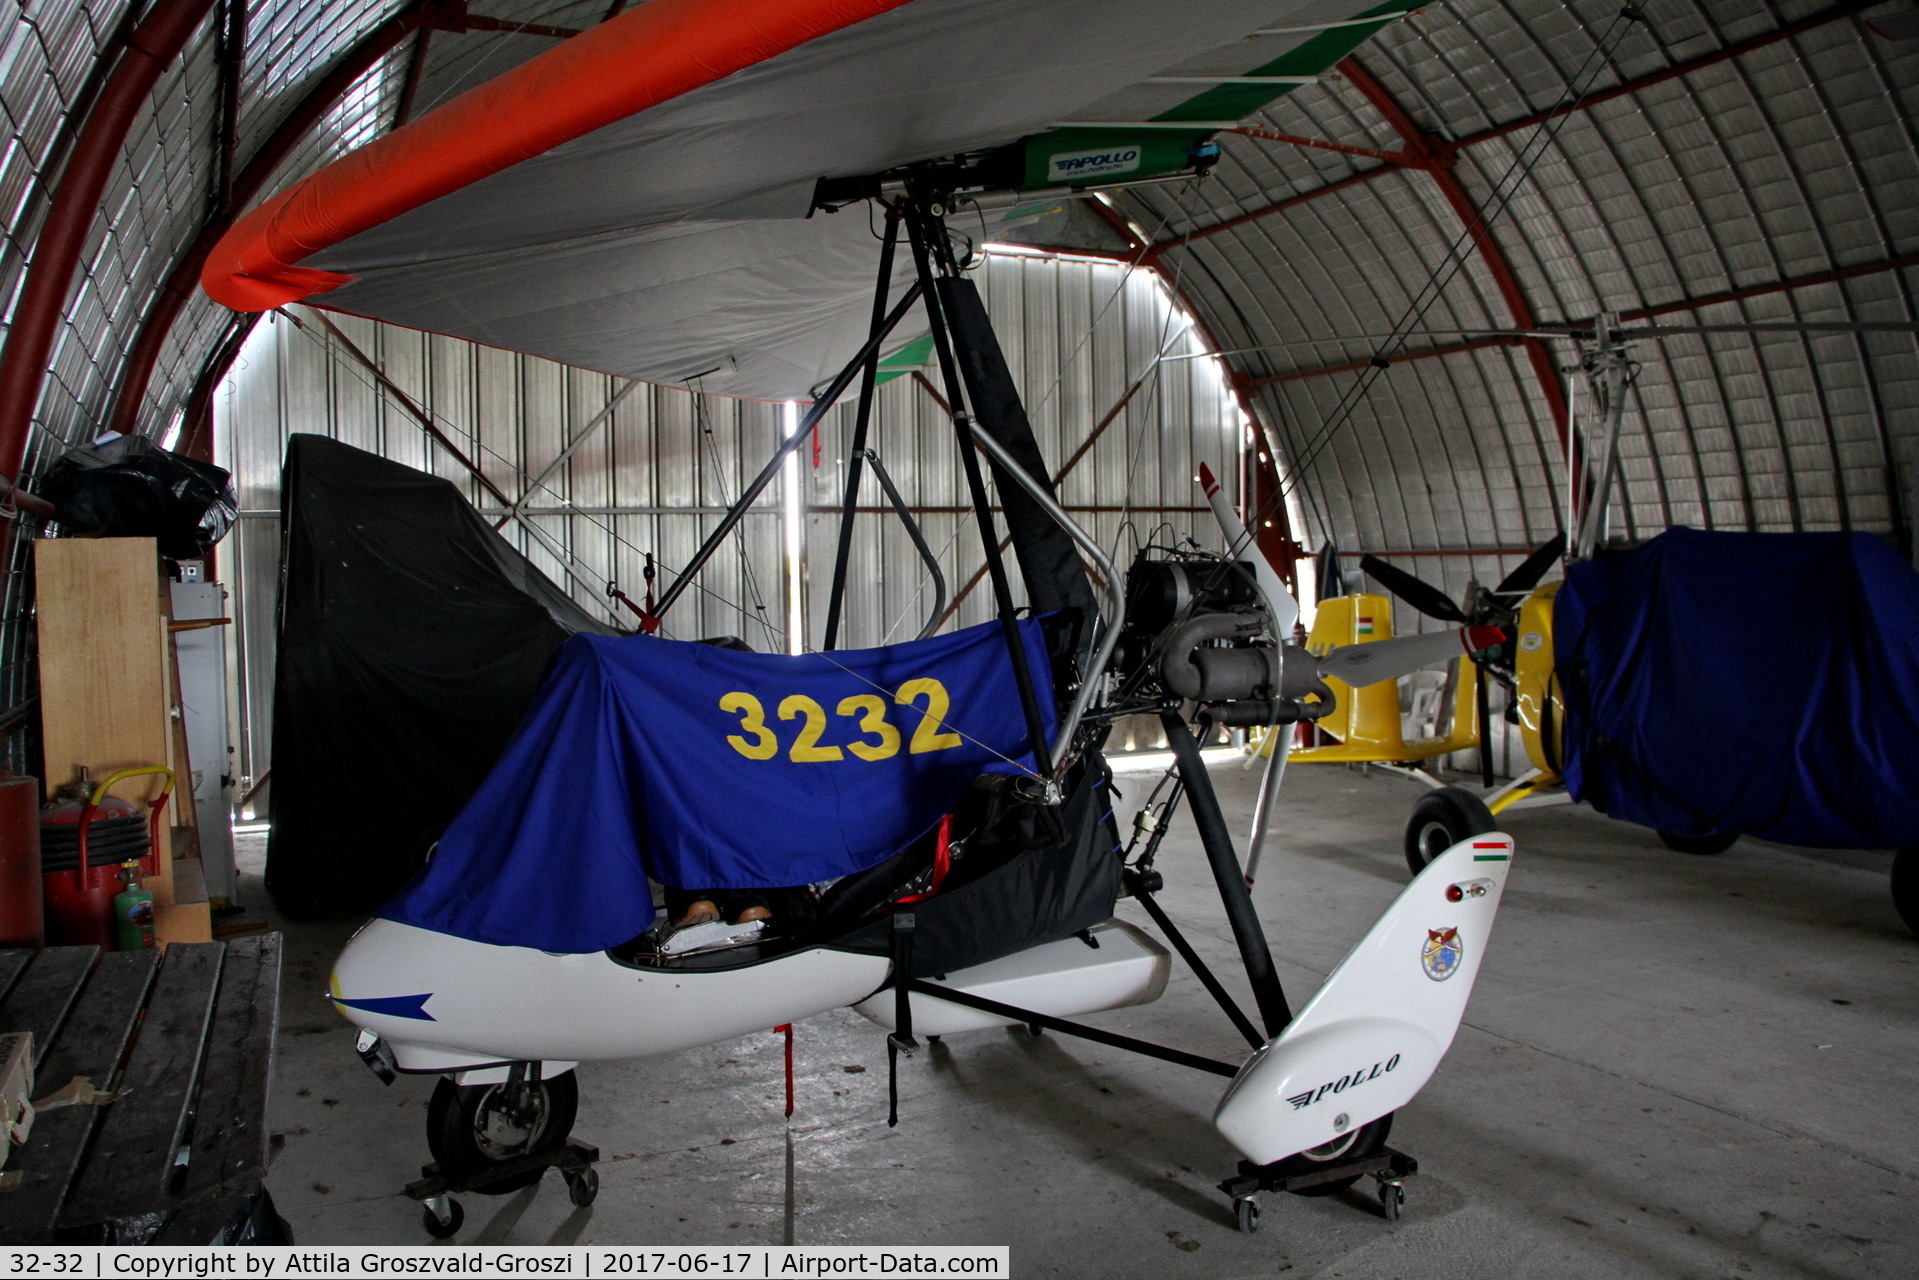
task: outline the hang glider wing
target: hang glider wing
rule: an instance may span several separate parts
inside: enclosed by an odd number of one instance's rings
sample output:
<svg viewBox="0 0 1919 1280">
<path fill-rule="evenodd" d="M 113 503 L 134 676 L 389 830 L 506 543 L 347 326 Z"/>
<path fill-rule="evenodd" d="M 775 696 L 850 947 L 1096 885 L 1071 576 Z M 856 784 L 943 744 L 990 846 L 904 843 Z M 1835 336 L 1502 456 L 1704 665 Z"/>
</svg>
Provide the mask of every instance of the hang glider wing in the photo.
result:
<svg viewBox="0 0 1919 1280">
<path fill-rule="evenodd" d="M 1406 9 L 1405 0 L 1364 8 L 1352 0 L 769 0 L 648 0 L 318 171 L 249 212 L 220 241 L 202 278 L 209 295 L 240 311 L 304 301 L 625 376 L 765 399 L 801 398 L 864 340 L 877 254 L 866 204 L 828 213 L 815 205 L 821 181 L 881 174 L 911 163 L 966 156 L 1045 207 L 1065 190 L 1190 170 L 1213 134 L 1323 71 Z M 989 236 L 1008 214 L 979 215 Z"/>
</svg>

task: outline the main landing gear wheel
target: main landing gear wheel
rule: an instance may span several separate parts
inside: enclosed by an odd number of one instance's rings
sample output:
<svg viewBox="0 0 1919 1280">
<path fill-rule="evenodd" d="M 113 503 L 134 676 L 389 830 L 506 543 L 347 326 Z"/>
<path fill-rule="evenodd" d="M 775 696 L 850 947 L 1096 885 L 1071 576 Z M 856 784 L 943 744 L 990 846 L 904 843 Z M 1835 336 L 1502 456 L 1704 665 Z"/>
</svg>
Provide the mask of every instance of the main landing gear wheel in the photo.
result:
<svg viewBox="0 0 1919 1280">
<path fill-rule="evenodd" d="M 1496 830 L 1495 817 L 1479 797 L 1461 788 L 1444 787 L 1428 792 L 1414 807 L 1405 832 L 1404 849 L 1407 864 L 1415 876 L 1444 851 L 1473 836 L 1486 834 Z"/>
<path fill-rule="evenodd" d="M 1658 829 L 1656 833 L 1662 843 L 1671 850 L 1684 853 L 1700 855 L 1716 855 L 1729 849 L 1739 838 L 1737 832 L 1718 832 L 1700 836 L 1689 836 Z"/>
<path fill-rule="evenodd" d="M 1308 1173 L 1333 1162 L 1360 1159 L 1374 1155 L 1384 1148 L 1391 1126 L 1394 1113 L 1389 1113 L 1330 1142 L 1287 1158 L 1278 1169 L 1283 1175 L 1293 1176 Z M 1296 1189 L 1291 1194 L 1310 1197 L 1333 1195 L 1354 1185 L 1362 1175 L 1357 1175 Z"/>
<path fill-rule="evenodd" d="M 450 1183 L 459 1184 L 472 1180 L 493 1166 L 515 1158 L 556 1149 L 565 1142 L 575 1118 L 578 1097 L 575 1073 L 568 1071 L 554 1078 L 521 1084 L 518 1099 L 511 1084 L 458 1086 L 448 1077 L 441 1080 L 429 1104 L 427 1137 L 431 1153 Z M 473 1188 L 481 1194 L 504 1195 L 537 1183 L 545 1171 L 542 1167 Z"/>
<path fill-rule="evenodd" d="M 1235 1212 L 1237 1224 L 1240 1231 L 1249 1235 L 1257 1232 L 1259 1220 L 1259 1207 L 1256 1199 L 1250 1195 L 1235 1200 Z"/>
<path fill-rule="evenodd" d="M 1919 845 L 1898 850 L 1895 854 L 1891 874 L 1890 886 L 1894 907 L 1909 929 L 1919 935 Z"/>
</svg>

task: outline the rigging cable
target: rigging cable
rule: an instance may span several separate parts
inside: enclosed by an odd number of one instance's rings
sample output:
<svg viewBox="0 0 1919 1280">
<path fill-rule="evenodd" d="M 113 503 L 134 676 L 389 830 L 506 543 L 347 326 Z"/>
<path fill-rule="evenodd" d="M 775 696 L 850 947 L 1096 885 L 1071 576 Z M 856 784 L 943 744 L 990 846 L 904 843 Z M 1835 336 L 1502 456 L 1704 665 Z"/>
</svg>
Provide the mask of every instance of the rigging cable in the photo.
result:
<svg viewBox="0 0 1919 1280">
<path fill-rule="evenodd" d="M 281 311 L 294 328 L 321 348 L 336 366 L 345 370 L 378 398 L 392 393 L 357 362 L 344 359 L 335 350 L 330 335 L 318 333 L 289 313 Z M 588 568 L 570 548 L 550 540 L 552 534 L 530 533 L 531 541 L 542 549 L 568 562 L 563 568 L 580 588 L 588 585 L 570 565 Z M 624 537 L 612 526 L 602 522 L 588 511 L 573 510 L 565 518 L 583 520 L 635 556 L 644 557 L 646 552 Z M 487 444 L 476 432 L 470 437 L 478 450 L 507 468 L 523 475 L 514 462 Z M 429 403 L 414 401 L 418 409 L 444 427 L 463 434 L 467 433 Z M 595 586 L 587 593 L 594 606 L 607 612 L 623 630 L 627 620 L 606 601 Z M 694 589 L 731 609 L 739 609 L 739 605 L 696 582 L 692 584 Z M 571 499 L 547 482 L 536 487 L 548 491 L 563 503 L 571 505 Z M 534 529 L 523 514 L 515 521 L 528 530 Z M 428 436 L 429 446 L 437 443 Z"/>
<path fill-rule="evenodd" d="M 1184 211 L 1184 196 L 1195 189 L 1195 183 L 1182 184 L 1180 202 L 1161 216 L 1152 232 L 1144 236 L 1138 253 L 1123 265 L 1118 281 L 1087 325 L 1077 344 L 1060 362 L 1054 381 L 1040 397 L 1025 406 L 1029 420 L 1038 414 L 1062 386 L 1067 373 L 1090 343 L 1101 321 L 1121 297 L 1134 272 L 1144 263 L 1156 238 L 1167 226 L 1174 213 Z M 918 602 L 929 584 L 929 579 L 922 569 L 917 587 L 905 606 L 885 632 L 880 643 L 889 643 L 902 624 L 917 613 Z M 968 527 L 973 515 L 969 512 L 957 518 L 953 531 L 941 547 L 937 558 L 944 560 Z M 948 607 L 957 613 L 958 599 Z"/>
<path fill-rule="evenodd" d="M 1611 62 L 1614 51 L 1642 15 L 1629 5 L 1618 12 L 1612 26 L 1587 55 L 1586 63 L 1574 74 L 1553 111 L 1557 119 L 1537 131 L 1515 155 L 1505 172 L 1493 184 L 1493 199 L 1467 223 L 1394 327 L 1388 340 L 1335 405 L 1328 422 L 1308 438 L 1284 483 L 1270 496 L 1248 524 L 1248 539 L 1260 520 L 1271 515 L 1277 504 L 1299 487 L 1306 472 L 1351 419 L 1385 369 L 1469 259 L 1471 246 L 1490 234 L 1492 223 L 1506 210 L 1573 114 L 1570 109 L 1592 92 L 1597 78 Z"/>
</svg>

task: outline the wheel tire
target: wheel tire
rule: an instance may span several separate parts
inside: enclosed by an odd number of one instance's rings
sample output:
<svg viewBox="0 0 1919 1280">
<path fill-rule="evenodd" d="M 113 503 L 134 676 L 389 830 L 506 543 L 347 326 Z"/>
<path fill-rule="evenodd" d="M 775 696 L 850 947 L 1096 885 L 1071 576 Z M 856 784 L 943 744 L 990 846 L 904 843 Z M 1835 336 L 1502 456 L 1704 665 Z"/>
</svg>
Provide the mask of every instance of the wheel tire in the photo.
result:
<svg viewBox="0 0 1919 1280">
<path fill-rule="evenodd" d="M 464 1222 L 464 1211 L 459 1201 L 452 1199 L 449 1203 L 450 1214 L 447 1221 L 442 1222 L 431 1208 L 423 1208 L 422 1223 L 427 1233 L 435 1239 L 449 1239 L 459 1231 Z"/>
<path fill-rule="evenodd" d="M 1384 1148 L 1391 1126 L 1394 1112 L 1359 1127 L 1341 1138 L 1289 1157 L 1280 1163 L 1278 1172 L 1285 1176 L 1293 1176 L 1313 1171 L 1331 1162 L 1362 1158 L 1374 1155 Z M 1320 1197 L 1336 1194 L 1354 1185 L 1362 1175 L 1354 1176 L 1295 1190 L 1291 1194 L 1309 1197 Z"/>
<path fill-rule="evenodd" d="M 1238 1198 L 1234 1203 L 1236 1223 L 1241 1232 L 1249 1235 L 1257 1233 L 1260 1213 L 1257 1201 L 1252 1196 Z"/>
<path fill-rule="evenodd" d="M 1687 836 L 1659 829 L 1656 833 L 1662 843 L 1670 849 L 1679 852 L 1698 855 L 1716 855 L 1729 849 L 1739 837 L 1737 832 L 1718 832 L 1700 836 Z"/>
<path fill-rule="evenodd" d="M 1378 1189 L 1382 1215 L 1386 1221 L 1398 1221 L 1401 1217 L 1404 1199 L 1403 1185 L 1391 1182 L 1383 1182 Z"/>
<path fill-rule="evenodd" d="M 530 1125 L 520 1126 L 502 1112 L 506 1084 L 458 1086 L 449 1077 L 441 1080 L 429 1104 L 427 1137 L 430 1151 L 450 1182 L 466 1182 L 501 1162 L 523 1155 L 555 1149 L 565 1142 L 577 1114 L 577 1076 L 569 1071 L 534 1084 L 536 1114 Z M 537 1183 L 545 1171 L 543 1167 L 473 1189 L 480 1194 L 504 1195 Z"/>
<path fill-rule="evenodd" d="M 596 1171 L 589 1166 L 565 1175 L 569 1199 L 576 1207 L 585 1208 L 596 1200 L 599 1189 L 599 1180 Z"/>
<path fill-rule="evenodd" d="M 1461 841 L 1496 830 L 1496 819 L 1479 796 L 1457 787 L 1444 787 L 1430 792 L 1414 806 L 1404 836 L 1404 854 L 1410 870 L 1416 876 L 1437 856 Z"/>
<path fill-rule="evenodd" d="M 1894 907 L 1909 929 L 1919 935 L 1919 845 L 1900 849 L 1895 853 L 1890 880 L 1890 889 Z"/>
</svg>

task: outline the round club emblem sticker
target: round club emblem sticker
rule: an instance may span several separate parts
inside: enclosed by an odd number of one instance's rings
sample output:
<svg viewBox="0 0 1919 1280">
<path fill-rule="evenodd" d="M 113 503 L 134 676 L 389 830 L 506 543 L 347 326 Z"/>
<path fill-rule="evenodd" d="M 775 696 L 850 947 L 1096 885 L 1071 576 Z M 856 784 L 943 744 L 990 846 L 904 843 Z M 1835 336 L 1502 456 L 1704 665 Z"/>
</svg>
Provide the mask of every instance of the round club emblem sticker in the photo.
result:
<svg viewBox="0 0 1919 1280">
<path fill-rule="evenodd" d="M 1541 648 L 1544 642 L 1543 634 L 1536 632 L 1527 632 L 1521 637 L 1520 648 L 1524 651 L 1530 653 L 1535 652 Z"/>
<path fill-rule="evenodd" d="M 1456 973 L 1463 959 L 1463 945 L 1456 927 L 1436 930 L 1430 928 L 1421 955 L 1422 965 L 1427 976 L 1434 981 L 1445 981 Z"/>
</svg>

